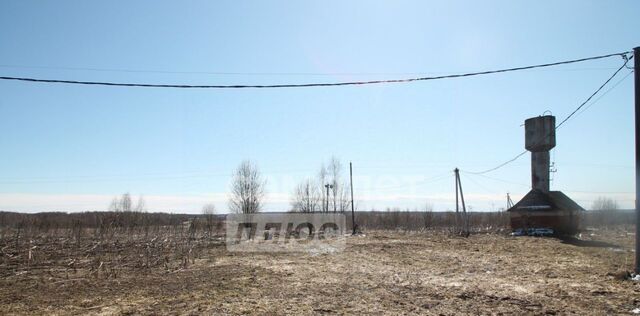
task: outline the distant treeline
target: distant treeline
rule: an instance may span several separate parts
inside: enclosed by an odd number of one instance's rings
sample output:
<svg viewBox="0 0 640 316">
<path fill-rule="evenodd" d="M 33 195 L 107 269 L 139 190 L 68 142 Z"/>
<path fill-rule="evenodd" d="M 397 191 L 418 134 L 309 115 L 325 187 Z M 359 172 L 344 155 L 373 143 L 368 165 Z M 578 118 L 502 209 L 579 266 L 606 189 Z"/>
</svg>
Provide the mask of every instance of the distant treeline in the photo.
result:
<svg viewBox="0 0 640 316">
<path fill-rule="evenodd" d="M 592 210 L 584 212 L 581 221 L 581 227 L 602 227 L 624 225 L 635 225 L 636 219 L 635 210 L 621 209 L 616 210 Z"/>
<path fill-rule="evenodd" d="M 97 228 L 106 226 L 122 228 L 128 228 L 148 226 L 169 226 L 178 225 L 189 221 L 195 218 L 204 218 L 210 216 L 216 218 L 223 218 L 224 215 L 175 214 L 169 213 L 124 212 L 86 212 L 72 213 L 58 212 L 26 213 L 6 212 L 0 211 L 0 227 L 33 227 L 44 230 L 49 229 L 60 229 L 76 227 L 91 228 Z"/>
<path fill-rule="evenodd" d="M 0 211 L 0 227 L 19 228 L 34 228 L 42 231 L 71 228 L 135 228 L 157 226 L 175 226 L 194 223 L 200 226 L 215 226 L 220 229 L 226 215 L 222 214 L 183 214 L 161 213 L 131 212 L 86 212 L 74 213 L 56 212 L 34 213 L 21 213 Z M 403 230 L 414 231 L 428 229 L 447 229 L 456 225 L 456 212 L 411 211 L 396 209 L 389 209 L 385 211 L 362 211 L 356 212 L 356 223 L 360 230 Z M 597 227 L 623 225 L 632 225 L 636 222 L 634 210 L 608 210 L 606 211 L 585 211 L 581 217 L 581 227 Z M 474 231 L 498 231 L 509 229 L 509 212 L 469 212 L 469 226 Z M 346 211 L 347 227 L 351 228 L 351 218 L 350 213 Z"/>
<path fill-rule="evenodd" d="M 410 211 L 397 209 L 381 211 L 356 212 L 356 223 L 361 230 L 400 230 L 409 231 L 432 230 L 450 230 L 462 223 L 461 212 L 457 217 L 455 212 Z M 509 214 L 504 212 L 469 212 L 469 226 L 472 231 L 496 232 L 505 230 L 509 228 Z M 351 218 L 347 215 L 347 226 L 351 227 Z"/>
<path fill-rule="evenodd" d="M 446 230 L 456 226 L 456 212 L 405 211 L 396 208 L 382 211 L 356 212 L 356 223 L 363 229 L 402 230 L 414 231 L 424 229 Z M 624 225 L 635 225 L 635 210 L 602 210 L 600 211 L 586 211 L 581 213 L 580 222 L 580 227 L 583 229 L 589 227 L 606 227 Z M 488 232 L 510 230 L 510 217 L 508 212 L 469 212 L 469 226 L 472 232 L 478 232 L 483 231 Z M 351 227 L 351 217 L 347 216 L 348 227 Z"/>
</svg>

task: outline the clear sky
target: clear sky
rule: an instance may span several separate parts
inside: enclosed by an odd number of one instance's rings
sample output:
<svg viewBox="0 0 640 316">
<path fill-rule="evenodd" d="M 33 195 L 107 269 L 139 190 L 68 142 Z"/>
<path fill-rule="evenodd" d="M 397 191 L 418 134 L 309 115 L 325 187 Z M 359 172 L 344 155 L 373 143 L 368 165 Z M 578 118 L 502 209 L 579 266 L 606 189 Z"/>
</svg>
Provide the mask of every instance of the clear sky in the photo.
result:
<svg viewBox="0 0 640 316">
<path fill-rule="evenodd" d="M 382 85 L 323 88 L 257 90 L 187 90 L 81 86 L 0 81 L 0 211 L 66 211 L 105 210 L 113 196 L 127 192 L 145 197 L 149 211 L 198 212 L 204 203 L 214 202 L 220 212 L 226 212 L 230 173 L 245 158 L 257 163 L 268 181 L 266 210 L 287 210 L 293 185 L 306 177 L 315 176 L 321 163 L 333 156 L 354 164 L 355 192 L 358 208 L 420 207 L 429 201 L 438 211 L 453 208 L 454 193 L 453 168 L 471 171 L 489 169 L 524 150 L 523 120 L 550 111 L 560 120 L 568 115 L 623 63 L 620 57 L 537 70 L 462 79 Z M 627 51 L 640 44 L 640 1 L 301 1 L 0 1 L 0 75 L 57 79 L 182 84 L 275 84 L 400 78 L 505 68 Z M 562 190 L 587 209 L 599 195 L 614 198 L 624 207 L 632 207 L 634 190 L 633 77 L 626 68 L 611 82 L 617 86 L 557 131 L 557 146 L 551 156 L 556 166 L 551 189 Z M 486 177 L 462 174 L 467 203 L 476 211 L 503 208 L 507 191 L 517 200 L 530 190 L 529 154 Z"/>
</svg>

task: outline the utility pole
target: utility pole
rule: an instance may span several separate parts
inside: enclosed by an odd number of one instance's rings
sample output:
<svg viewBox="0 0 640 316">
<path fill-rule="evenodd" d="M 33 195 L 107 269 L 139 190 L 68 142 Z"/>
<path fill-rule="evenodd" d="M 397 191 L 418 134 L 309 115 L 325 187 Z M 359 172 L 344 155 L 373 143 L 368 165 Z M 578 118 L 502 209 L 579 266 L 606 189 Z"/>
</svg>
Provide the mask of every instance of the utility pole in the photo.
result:
<svg viewBox="0 0 640 316">
<path fill-rule="evenodd" d="M 459 175 L 459 169 L 455 167 L 454 171 L 455 175 L 456 197 L 456 226 L 460 225 L 459 221 L 460 217 L 459 210 L 459 206 L 458 189 L 460 194 L 460 199 L 462 203 L 462 228 L 460 234 L 466 237 L 470 236 L 469 235 L 469 225 L 468 218 L 466 210 L 466 207 L 463 194 L 462 187 Z"/>
<path fill-rule="evenodd" d="M 459 207 L 458 200 L 459 200 L 458 195 L 458 181 L 459 169 L 457 168 L 454 169 L 455 177 L 455 190 L 456 208 L 456 219 L 459 211 Z"/>
<path fill-rule="evenodd" d="M 466 211 L 466 207 L 460 178 L 459 176 L 459 172 L 457 172 L 456 171 L 456 175 L 459 188 L 460 192 L 460 198 L 462 203 L 463 215 L 463 235 L 467 238 L 469 234 L 469 230 L 468 223 L 469 225 L 468 219 L 468 215 Z M 458 171 L 457 168 L 455 169 Z"/>
<path fill-rule="evenodd" d="M 329 211 L 329 189 L 333 188 L 333 185 L 331 184 L 325 184 L 326 192 L 326 207 L 325 209 L 328 214 Z"/>
<path fill-rule="evenodd" d="M 636 194 L 635 199 L 636 226 L 635 253 L 635 272 L 640 274 L 640 207 L 639 203 L 640 199 L 640 74 L 638 71 L 640 68 L 640 47 L 635 47 L 633 55 L 634 59 L 635 105 L 635 138 L 636 160 L 635 166 L 636 170 L 635 183 Z"/>
<path fill-rule="evenodd" d="M 352 235 L 355 235 L 356 233 L 355 215 L 354 211 L 354 207 L 353 188 L 353 177 L 352 162 L 350 162 L 350 185 L 351 199 L 352 219 Z"/>
</svg>

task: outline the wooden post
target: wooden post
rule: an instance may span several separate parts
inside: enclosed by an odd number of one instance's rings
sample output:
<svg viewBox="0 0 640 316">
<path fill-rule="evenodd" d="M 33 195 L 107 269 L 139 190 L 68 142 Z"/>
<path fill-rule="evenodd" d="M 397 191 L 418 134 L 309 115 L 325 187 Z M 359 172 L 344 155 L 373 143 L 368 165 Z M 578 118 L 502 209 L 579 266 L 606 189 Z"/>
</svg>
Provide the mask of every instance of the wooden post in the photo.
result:
<svg viewBox="0 0 640 316">
<path fill-rule="evenodd" d="M 459 219 L 462 218 L 461 222 L 462 228 L 460 234 L 466 237 L 469 235 L 469 224 L 468 217 L 466 211 L 466 207 L 463 194 L 459 173 L 459 168 L 454 169 L 456 184 L 456 226 L 460 226 Z M 459 214 L 459 206 L 458 201 L 461 200 L 462 204 L 462 215 Z M 459 194 L 460 198 L 458 198 L 458 190 Z"/>
<path fill-rule="evenodd" d="M 457 168 L 454 169 L 455 177 L 455 190 L 456 208 L 456 216 L 459 211 L 459 207 L 458 200 L 459 200 L 458 195 L 458 179 L 459 169 Z"/>
<path fill-rule="evenodd" d="M 469 219 L 468 215 L 466 211 L 466 207 L 460 178 L 458 173 L 457 175 L 459 188 L 460 192 L 460 200 L 461 198 L 463 213 L 462 211 L 463 221 L 463 232 L 462 232 L 465 237 L 469 237 Z"/>
<path fill-rule="evenodd" d="M 352 162 L 350 162 L 350 185 L 351 199 L 352 219 L 352 235 L 355 235 L 356 233 L 355 214 L 354 207 L 353 188 L 353 177 Z"/>
<path fill-rule="evenodd" d="M 640 47 L 634 47 L 634 70 L 635 92 L 635 140 L 636 160 L 635 167 L 636 171 L 635 180 L 636 180 L 635 185 L 636 192 L 635 201 L 636 225 L 635 252 L 635 272 L 640 274 L 640 207 L 639 203 L 640 199 L 640 74 L 638 71 L 640 68 Z"/>
</svg>

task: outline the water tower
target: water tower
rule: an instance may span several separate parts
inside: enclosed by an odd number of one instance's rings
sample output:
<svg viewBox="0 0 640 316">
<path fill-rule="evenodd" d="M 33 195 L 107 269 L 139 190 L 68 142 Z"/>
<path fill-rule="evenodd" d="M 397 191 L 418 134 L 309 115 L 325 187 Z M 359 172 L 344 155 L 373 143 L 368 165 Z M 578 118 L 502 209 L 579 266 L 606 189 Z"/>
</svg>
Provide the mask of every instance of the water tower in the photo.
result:
<svg viewBox="0 0 640 316">
<path fill-rule="evenodd" d="M 585 210 L 560 191 L 550 191 L 550 182 L 549 178 L 550 166 L 550 156 L 549 151 L 556 146 L 555 129 L 555 117 L 551 115 L 533 117 L 525 120 L 525 148 L 531 152 L 531 177 L 532 187 L 531 191 L 512 207 L 507 210 L 510 214 L 512 229 L 552 228 L 557 235 L 566 235 L 575 234 L 578 229 L 578 213 Z"/>
<path fill-rule="evenodd" d="M 556 146 L 555 135 L 555 117 L 551 115 L 546 115 L 525 120 L 525 148 L 531 152 L 531 161 L 532 189 L 536 189 L 548 193 L 550 186 L 549 181 L 550 159 L 550 155 L 549 151 Z"/>
</svg>

